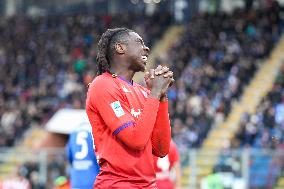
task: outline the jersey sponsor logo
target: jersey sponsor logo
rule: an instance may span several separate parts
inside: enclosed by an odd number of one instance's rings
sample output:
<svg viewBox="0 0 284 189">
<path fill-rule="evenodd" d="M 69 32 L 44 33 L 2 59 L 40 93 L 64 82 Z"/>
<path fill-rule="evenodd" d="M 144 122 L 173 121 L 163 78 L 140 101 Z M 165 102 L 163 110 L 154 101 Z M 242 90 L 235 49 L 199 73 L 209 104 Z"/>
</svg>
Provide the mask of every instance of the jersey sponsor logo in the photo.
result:
<svg viewBox="0 0 284 189">
<path fill-rule="evenodd" d="M 135 111 L 133 107 L 131 110 L 131 115 L 136 118 L 138 118 L 141 113 L 141 109 L 138 109 L 138 111 Z"/>
<path fill-rule="evenodd" d="M 91 169 L 89 168 L 93 166 L 93 161 L 89 160 L 76 160 L 72 162 L 73 168 L 77 170 L 86 170 Z"/>
<path fill-rule="evenodd" d="M 114 101 L 116 102 L 113 102 L 110 104 L 116 116 L 119 117 L 123 116 L 125 113 L 122 107 L 123 106 L 121 106 L 119 101 Z"/>
</svg>

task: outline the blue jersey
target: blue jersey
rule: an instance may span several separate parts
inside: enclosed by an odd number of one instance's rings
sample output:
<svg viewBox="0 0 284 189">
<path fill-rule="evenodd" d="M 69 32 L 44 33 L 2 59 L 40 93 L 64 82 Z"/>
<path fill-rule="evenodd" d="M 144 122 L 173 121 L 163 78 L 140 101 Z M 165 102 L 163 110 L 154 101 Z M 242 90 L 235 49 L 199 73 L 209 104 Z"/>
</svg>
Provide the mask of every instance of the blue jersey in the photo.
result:
<svg viewBox="0 0 284 189">
<path fill-rule="evenodd" d="M 72 133 L 71 134 L 66 148 L 67 152 L 67 157 L 71 164 L 70 176 L 71 184 L 71 189 L 92 189 L 97 175 L 99 172 L 99 166 L 98 166 L 95 154 L 94 149 L 93 141 L 91 133 L 89 130 L 90 126 L 83 125 L 85 126 L 81 126 Z"/>
</svg>

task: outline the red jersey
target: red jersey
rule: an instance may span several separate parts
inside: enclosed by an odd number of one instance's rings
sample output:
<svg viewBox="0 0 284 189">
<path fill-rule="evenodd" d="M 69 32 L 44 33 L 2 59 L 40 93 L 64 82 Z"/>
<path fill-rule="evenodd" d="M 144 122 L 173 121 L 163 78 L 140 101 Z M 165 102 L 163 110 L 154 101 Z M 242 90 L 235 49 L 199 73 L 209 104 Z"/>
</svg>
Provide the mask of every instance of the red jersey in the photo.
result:
<svg viewBox="0 0 284 189">
<path fill-rule="evenodd" d="M 170 141 L 170 126 L 168 112 L 168 102 L 161 102 L 157 99 L 148 97 L 150 93 L 147 89 L 135 83 L 131 83 L 119 77 L 113 77 L 108 73 L 104 73 L 94 79 L 89 88 L 86 103 L 86 109 L 92 128 L 92 132 L 94 139 L 96 153 L 101 170 L 96 179 L 95 188 L 156 188 L 155 175 L 152 153 L 159 156 L 164 156 L 168 153 Z"/>
<path fill-rule="evenodd" d="M 170 174 L 170 172 L 175 163 L 179 162 L 179 156 L 178 151 L 174 142 L 172 141 L 171 141 L 168 155 L 162 158 L 157 158 L 159 157 L 154 156 L 155 167 L 156 173 L 156 179 L 157 185 L 159 189 L 174 189 L 174 183 L 171 179 Z"/>
</svg>

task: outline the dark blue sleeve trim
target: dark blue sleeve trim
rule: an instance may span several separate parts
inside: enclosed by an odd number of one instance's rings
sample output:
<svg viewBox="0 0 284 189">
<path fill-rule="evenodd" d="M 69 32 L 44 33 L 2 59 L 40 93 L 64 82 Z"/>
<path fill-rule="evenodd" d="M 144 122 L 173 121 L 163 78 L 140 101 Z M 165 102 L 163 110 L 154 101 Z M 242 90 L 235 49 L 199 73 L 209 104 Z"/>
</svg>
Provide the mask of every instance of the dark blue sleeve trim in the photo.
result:
<svg viewBox="0 0 284 189">
<path fill-rule="evenodd" d="M 116 135 L 120 133 L 118 132 L 120 132 L 124 129 L 135 124 L 134 123 L 133 121 L 128 121 L 130 122 L 127 122 L 122 125 L 116 129 L 113 133 L 113 135 Z"/>
</svg>

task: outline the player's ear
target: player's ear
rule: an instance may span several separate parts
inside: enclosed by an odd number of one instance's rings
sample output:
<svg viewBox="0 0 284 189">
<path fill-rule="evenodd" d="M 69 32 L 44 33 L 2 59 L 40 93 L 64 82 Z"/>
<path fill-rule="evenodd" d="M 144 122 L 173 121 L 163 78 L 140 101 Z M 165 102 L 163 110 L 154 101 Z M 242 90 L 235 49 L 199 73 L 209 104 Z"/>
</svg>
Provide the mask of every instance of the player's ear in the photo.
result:
<svg viewBox="0 0 284 189">
<path fill-rule="evenodd" d="M 126 49 L 126 45 L 122 43 L 115 43 L 115 49 L 118 54 L 124 54 Z"/>
</svg>

